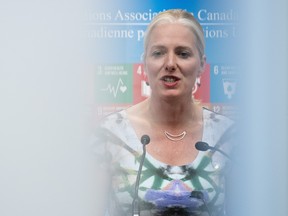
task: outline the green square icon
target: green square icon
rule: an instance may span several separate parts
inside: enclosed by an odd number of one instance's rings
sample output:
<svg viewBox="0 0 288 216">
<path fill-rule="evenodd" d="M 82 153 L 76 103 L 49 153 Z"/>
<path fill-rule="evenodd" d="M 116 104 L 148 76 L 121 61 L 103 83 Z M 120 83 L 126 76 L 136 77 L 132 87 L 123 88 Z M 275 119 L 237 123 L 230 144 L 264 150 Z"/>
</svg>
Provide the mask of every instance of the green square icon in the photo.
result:
<svg viewBox="0 0 288 216">
<path fill-rule="evenodd" d="M 133 103 L 133 76 L 132 65 L 126 64 L 120 64 L 114 65 L 101 65 L 97 66 L 95 76 L 95 88 L 96 102 L 102 104 L 112 104 Z"/>
</svg>

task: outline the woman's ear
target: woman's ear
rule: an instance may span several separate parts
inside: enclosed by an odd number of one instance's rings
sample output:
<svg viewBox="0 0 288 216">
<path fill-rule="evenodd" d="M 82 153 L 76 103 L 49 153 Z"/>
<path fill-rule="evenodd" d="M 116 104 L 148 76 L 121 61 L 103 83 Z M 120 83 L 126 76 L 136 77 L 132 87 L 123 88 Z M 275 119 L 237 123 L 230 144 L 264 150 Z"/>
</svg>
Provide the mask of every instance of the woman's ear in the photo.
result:
<svg viewBox="0 0 288 216">
<path fill-rule="evenodd" d="M 144 75 L 144 79 L 147 86 L 149 86 L 148 76 L 147 75 L 145 71 Z"/>
<path fill-rule="evenodd" d="M 198 75 L 198 76 L 202 76 L 200 75 L 204 72 L 206 61 L 206 57 L 204 54 L 200 60 L 200 69 Z"/>
<path fill-rule="evenodd" d="M 149 86 L 149 82 L 148 77 L 146 70 L 146 62 L 143 62 L 143 66 L 144 78 L 146 85 Z"/>
<path fill-rule="evenodd" d="M 200 60 L 202 70 L 204 70 L 204 69 L 206 62 L 206 57 L 204 54 Z"/>
</svg>

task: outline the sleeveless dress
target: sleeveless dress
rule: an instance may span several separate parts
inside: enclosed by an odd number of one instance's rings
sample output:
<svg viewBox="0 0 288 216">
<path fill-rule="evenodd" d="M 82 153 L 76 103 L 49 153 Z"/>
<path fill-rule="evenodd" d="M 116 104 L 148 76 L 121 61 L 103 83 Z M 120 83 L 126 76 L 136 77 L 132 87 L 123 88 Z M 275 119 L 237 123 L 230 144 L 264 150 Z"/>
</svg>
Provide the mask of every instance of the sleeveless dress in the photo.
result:
<svg viewBox="0 0 288 216">
<path fill-rule="evenodd" d="M 172 166 L 157 160 L 147 152 L 144 161 L 140 181 L 138 194 L 140 199 L 139 204 L 141 212 L 141 216 L 179 215 L 184 216 L 203 215 L 223 215 L 225 196 L 225 176 L 229 169 L 230 160 L 217 151 L 207 150 L 209 151 L 200 151 L 194 161 L 188 164 L 180 166 Z M 106 215 L 113 216 L 127 216 L 132 215 L 132 205 L 136 179 L 143 150 L 143 146 L 140 141 L 130 123 L 125 110 L 114 113 L 104 118 L 96 132 L 93 142 L 100 167 L 105 167 L 102 171 L 109 173 L 111 182 Z M 203 130 L 202 141 L 229 154 L 231 147 L 231 131 L 233 127 L 233 121 L 225 116 L 215 113 L 203 107 Z"/>
</svg>

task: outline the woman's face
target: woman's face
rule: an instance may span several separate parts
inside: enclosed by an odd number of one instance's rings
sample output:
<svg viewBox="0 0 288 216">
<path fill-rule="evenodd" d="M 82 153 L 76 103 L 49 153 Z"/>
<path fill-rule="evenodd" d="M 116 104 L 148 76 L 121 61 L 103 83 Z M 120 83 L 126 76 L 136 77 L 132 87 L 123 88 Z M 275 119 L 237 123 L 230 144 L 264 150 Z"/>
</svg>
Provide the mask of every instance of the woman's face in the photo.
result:
<svg viewBox="0 0 288 216">
<path fill-rule="evenodd" d="M 157 26 L 151 31 L 146 52 L 144 64 L 148 79 L 149 84 L 152 90 L 152 94 L 162 97 L 167 97 L 186 96 L 191 97 L 196 78 L 200 75 L 203 70 L 203 66 L 205 62 L 205 57 L 200 58 L 198 51 L 195 44 L 194 34 L 190 29 L 182 24 L 176 23 L 168 23 L 166 24 L 161 24 Z"/>
</svg>

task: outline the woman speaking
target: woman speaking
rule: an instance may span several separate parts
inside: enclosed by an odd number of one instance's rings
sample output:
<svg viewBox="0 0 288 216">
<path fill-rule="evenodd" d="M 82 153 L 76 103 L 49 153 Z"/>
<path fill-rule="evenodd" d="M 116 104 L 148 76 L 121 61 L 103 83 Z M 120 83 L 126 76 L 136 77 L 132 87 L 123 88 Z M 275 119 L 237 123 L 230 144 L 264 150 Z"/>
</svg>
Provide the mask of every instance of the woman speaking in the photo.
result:
<svg viewBox="0 0 288 216">
<path fill-rule="evenodd" d="M 206 58 L 204 52 L 205 45 L 202 27 L 191 14 L 183 10 L 173 9 L 158 14 L 149 25 L 145 34 L 143 63 L 147 78 L 147 83 L 151 88 L 151 96 L 142 102 L 128 108 L 105 117 L 100 123 L 95 140 L 99 157 L 100 173 L 106 172 L 106 185 L 109 190 L 107 199 L 106 214 L 114 216 L 141 215 L 223 215 L 224 210 L 225 190 L 224 174 L 228 160 L 217 151 L 198 151 L 194 145 L 199 141 L 207 143 L 211 146 L 227 152 L 230 148 L 227 139 L 222 139 L 226 132 L 234 123 L 229 119 L 202 107 L 193 100 L 192 93 L 198 79 L 204 70 Z M 143 150 L 146 154 L 143 158 Z"/>
</svg>

